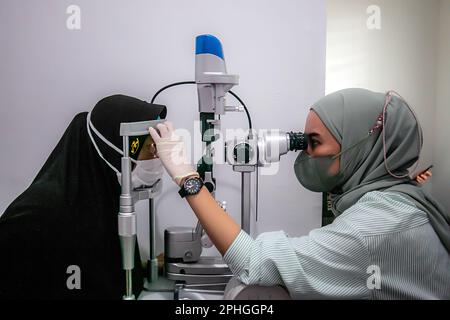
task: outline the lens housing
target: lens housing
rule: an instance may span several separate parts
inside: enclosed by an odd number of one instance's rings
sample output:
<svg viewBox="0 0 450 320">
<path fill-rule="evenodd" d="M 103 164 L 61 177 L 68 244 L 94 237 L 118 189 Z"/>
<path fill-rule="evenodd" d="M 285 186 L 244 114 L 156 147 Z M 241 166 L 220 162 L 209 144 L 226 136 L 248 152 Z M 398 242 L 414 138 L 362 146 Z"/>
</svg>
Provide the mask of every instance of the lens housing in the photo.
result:
<svg viewBox="0 0 450 320">
<path fill-rule="evenodd" d="M 289 150 L 292 151 L 306 150 L 308 146 L 308 135 L 304 133 L 300 132 L 292 132 L 292 131 L 287 133 L 287 134 L 289 138 Z"/>
</svg>

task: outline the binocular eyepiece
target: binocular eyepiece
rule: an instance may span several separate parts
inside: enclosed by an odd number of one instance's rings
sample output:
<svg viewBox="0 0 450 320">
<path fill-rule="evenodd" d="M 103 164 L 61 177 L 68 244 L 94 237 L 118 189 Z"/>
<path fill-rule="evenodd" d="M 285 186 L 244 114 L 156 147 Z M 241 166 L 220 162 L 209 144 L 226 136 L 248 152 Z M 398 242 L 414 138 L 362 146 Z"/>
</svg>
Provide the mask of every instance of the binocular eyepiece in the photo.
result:
<svg viewBox="0 0 450 320">
<path fill-rule="evenodd" d="M 293 131 L 286 133 L 289 143 L 289 151 L 297 151 L 306 150 L 308 146 L 308 142 L 309 138 L 307 134 L 300 132 L 291 132 Z"/>
</svg>

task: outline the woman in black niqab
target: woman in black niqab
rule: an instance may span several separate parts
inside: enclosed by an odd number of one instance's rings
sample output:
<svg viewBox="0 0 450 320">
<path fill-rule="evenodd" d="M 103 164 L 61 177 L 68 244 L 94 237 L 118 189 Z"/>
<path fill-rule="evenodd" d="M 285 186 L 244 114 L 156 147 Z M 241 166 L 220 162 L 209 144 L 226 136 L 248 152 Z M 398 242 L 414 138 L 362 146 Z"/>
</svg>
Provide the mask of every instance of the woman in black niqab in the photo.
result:
<svg viewBox="0 0 450 320">
<path fill-rule="evenodd" d="M 116 174 L 99 155 L 89 138 L 86 119 L 87 111 L 76 115 L 53 151 L 29 187 L 10 204 L 0 219 L 0 299 L 16 298 L 41 299 L 121 299 L 125 291 L 125 273 L 122 268 L 117 219 L 119 207 L 120 185 Z M 91 113 L 91 122 L 100 133 L 118 148 L 122 150 L 122 138 L 119 134 L 120 123 L 164 119 L 167 111 L 165 106 L 152 104 L 138 99 L 122 95 L 115 95 L 103 99 L 97 103 Z M 95 141 L 106 160 L 120 171 L 120 154 L 108 146 L 93 133 Z M 142 289 L 143 281 L 139 252 L 137 248 L 135 268 L 133 272 L 133 287 L 136 297 Z M 79 267 L 81 289 L 73 288 L 74 279 L 70 277 L 75 274 L 71 266 Z M 139 148 L 141 148 L 146 137 L 135 137 L 140 140 Z M 136 151 L 131 157 L 137 158 L 140 150 Z"/>
</svg>

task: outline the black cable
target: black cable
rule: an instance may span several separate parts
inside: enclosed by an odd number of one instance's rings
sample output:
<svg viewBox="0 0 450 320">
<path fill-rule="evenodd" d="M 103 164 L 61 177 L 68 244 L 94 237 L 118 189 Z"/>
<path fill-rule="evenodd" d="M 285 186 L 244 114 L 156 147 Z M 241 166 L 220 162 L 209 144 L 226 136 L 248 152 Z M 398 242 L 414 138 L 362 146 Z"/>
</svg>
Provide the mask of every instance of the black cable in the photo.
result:
<svg viewBox="0 0 450 320">
<path fill-rule="evenodd" d="M 160 93 L 169 88 L 180 85 L 189 84 L 195 84 L 195 81 L 184 81 L 182 82 L 178 82 L 170 84 L 164 87 L 157 91 L 151 100 L 152 105 L 153 103 L 156 98 Z"/>
<path fill-rule="evenodd" d="M 245 104 L 233 91 L 229 90 L 229 93 L 238 100 L 241 105 L 243 106 L 245 111 L 247 115 L 249 127 L 250 135 L 252 135 L 252 122 L 251 117 L 247 108 Z"/>
<path fill-rule="evenodd" d="M 196 84 L 196 82 L 194 81 L 181 81 L 183 82 L 178 82 L 170 84 L 162 88 L 155 93 L 151 100 L 151 103 L 154 103 L 155 100 L 158 95 L 165 90 L 175 86 L 189 84 Z M 234 91 L 229 90 L 229 93 L 238 100 L 241 105 L 243 106 L 246 113 L 248 119 L 249 131 L 250 137 L 252 134 L 252 122 L 251 117 L 247 108 L 245 104 L 240 98 L 238 95 L 233 92 Z"/>
</svg>

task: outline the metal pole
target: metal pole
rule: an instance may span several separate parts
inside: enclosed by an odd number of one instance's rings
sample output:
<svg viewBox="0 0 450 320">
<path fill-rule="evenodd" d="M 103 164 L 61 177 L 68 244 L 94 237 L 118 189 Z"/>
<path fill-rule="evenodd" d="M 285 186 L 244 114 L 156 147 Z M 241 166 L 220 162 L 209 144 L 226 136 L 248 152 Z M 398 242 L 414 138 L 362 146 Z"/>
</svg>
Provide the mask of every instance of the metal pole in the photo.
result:
<svg viewBox="0 0 450 320">
<path fill-rule="evenodd" d="M 124 298 L 124 299 L 128 300 L 134 300 L 134 296 L 132 290 L 132 270 L 126 270 L 126 295 Z"/>
<path fill-rule="evenodd" d="M 134 267 L 134 257 L 137 231 L 136 230 L 136 216 L 134 210 L 134 205 L 131 192 L 131 165 L 128 152 L 129 148 L 128 136 L 123 136 L 123 149 L 124 154 L 121 160 L 122 188 L 120 199 L 120 203 L 118 219 L 119 235 L 122 253 L 122 259 L 123 269 L 125 270 L 126 282 L 126 293 L 123 299 L 126 300 L 133 300 L 135 299 L 132 288 L 132 271 Z"/>
<path fill-rule="evenodd" d="M 251 204 L 251 172 L 241 172 L 241 226 L 244 231 L 250 234 L 250 226 Z"/>
<path fill-rule="evenodd" d="M 150 283 L 156 281 L 158 278 L 158 262 L 156 254 L 156 219 L 154 199 L 150 198 L 149 201 L 149 239 L 150 249 L 148 265 L 149 270 L 148 271 L 148 282 Z"/>
</svg>

